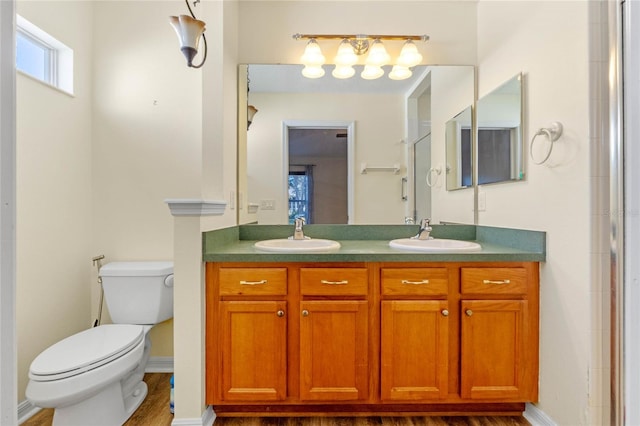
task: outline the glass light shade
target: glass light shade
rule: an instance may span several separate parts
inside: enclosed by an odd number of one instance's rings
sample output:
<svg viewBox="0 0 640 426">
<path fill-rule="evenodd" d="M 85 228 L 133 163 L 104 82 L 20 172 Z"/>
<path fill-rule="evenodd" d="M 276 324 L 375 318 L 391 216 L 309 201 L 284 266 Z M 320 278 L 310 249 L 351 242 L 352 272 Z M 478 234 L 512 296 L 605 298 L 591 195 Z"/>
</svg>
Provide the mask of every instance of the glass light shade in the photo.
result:
<svg viewBox="0 0 640 426">
<path fill-rule="evenodd" d="M 344 39 L 340 44 L 334 61 L 336 65 L 351 66 L 357 63 L 358 59 L 351 44 L 348 40 Z"/>
<path fill-rule="evenodd" d="M 310 39 L 305 48 L 305 50 L 301 58 L 301 62 L 306 66 L 320 66 L 325 63 L 325 58 L 322 53 L 320 47 L 315 39 Z"/>
<path fill-rule="evenodd" d="M 403 46 L 399 57 L 397 61 L 398 65 L 400 65 L 409 68 L 413 67 L 421 63 L 423 57 L 419 52 L 416 45 L 410 40 L 407 40 Z"/>
<path fill-rule="evenodd" d="M 180 42 L 181 49 L 187 60 L 189 66 L 192 66 L 192 61 L 196 54 L 197 54 L 199 41 L 205 30 L 205 22 L 193 18 L 187 15 L 181 15 L 179 16 L 170 16 L 170 23 L 176 32 Z"/>
<path fill-rule="evenodd" d="M 258 111 L 253 105 L 248 105 L 247 108 L 247 119 L 248 123 L 247 128 L 248 129 L 252 122 L 255 115 Z"/>
<path fill-rule="evenodd" d="M 366 60 L 366 64 L 380 67 L 381 66 L 385 65 L 390 61 L 390 57 L 385 48 L 382 42 L 377 38 L 372 44 L 369 50 L 369 53 Z"/>
<path fill-rule="evenodd" d="M 319 65 L 315 66 L 305 66 L 302 71 L 302 75 L 307 78 L 319 78 L 323 76 L 324 76 L 325 72 L 323 68 Z"/>
<path fill-rule="evenodd" d="M 394 65 L 391 72 L 388 75 L 389 78 L 393 80 L 403 80 L 408 78 L 412 76 L 412 71 L 408 68 L 404 66 L 400 65 Z"/>
<path fill-rule="evenodd" d="M 380 77 L 384 74 L 384 70 L 379 66 L 371 65 L 365 65 L 365 66 L 361 74 L 362 79 L 371 80 L 376 79 Z"/>
<path fill-rule="evenodd" d="M 355 75 L 355 69 L 350 65 L 336 65 L 333 71 L 332 72 L 333 77 L 340 79 L 345 79 L 350 78 Z"/>
</svg>

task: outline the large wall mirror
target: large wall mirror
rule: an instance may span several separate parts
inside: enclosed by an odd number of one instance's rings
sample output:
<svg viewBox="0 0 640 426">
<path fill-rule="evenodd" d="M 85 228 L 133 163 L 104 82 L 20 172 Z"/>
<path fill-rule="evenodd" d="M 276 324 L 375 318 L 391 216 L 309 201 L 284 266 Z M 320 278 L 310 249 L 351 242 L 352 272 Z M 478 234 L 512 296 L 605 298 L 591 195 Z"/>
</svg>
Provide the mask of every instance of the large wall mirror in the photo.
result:
<svg viewBox="0 0 640 426">
<path fill-rule="evenodd" d="M 524 169 L 522 115 L 522 75 L 518 74 L 479 100 L 477 104 L 477 118 L 478 122 L 477 145 L 478 185 L 521 180 L 525 177 Z"/>
<path fill-rule="evenodd" d="M 446 196 L 434 201 L 431 195 L 419 191 L 425 185 L 413 183 L 413 143 L 431 133 L 432 156 L 424 161 L 444 164 L 445 142 L 445 122 L 464 105 L 473 103 L 473 66 L 417 66 L 410 80 L 392 81 L 385 76 L 377 80 L 367 81 L 356 76 L 346 80 L 334 79 L 329 68 L 323 78 L 311 80 L 301 76 L 299 65 L 240 65 L 238 97 L 240 123 L 246 122 L 248 104 L 258 110 L 247 129 L 241 124 L 238 139 L 238 223 L 285 224 L 290 222 L 290 211 L 309 218 L 310 223 L 401 224 L 406 216 L 414 213 L 414 193 L 418 191 L 422 203 L 430 205 L 425 215 L 446 207 Z M 436 180 L 432 193 L 444 188 L 442 182 Z M 468 199 L 464 210 L 472 211 L 474 200 Z M 424 79 L 429 80 L 427 97 L 423 96 Z M 454 200 L 451 209 L 459 209 L 460 200 Z M 459 80 L 461 70 L 465 70 L 463 85 Z M 428 171 L 433 164 L 422 164 Z M 425 111 L 436 106 L 437 110 Z"/>
</svg>

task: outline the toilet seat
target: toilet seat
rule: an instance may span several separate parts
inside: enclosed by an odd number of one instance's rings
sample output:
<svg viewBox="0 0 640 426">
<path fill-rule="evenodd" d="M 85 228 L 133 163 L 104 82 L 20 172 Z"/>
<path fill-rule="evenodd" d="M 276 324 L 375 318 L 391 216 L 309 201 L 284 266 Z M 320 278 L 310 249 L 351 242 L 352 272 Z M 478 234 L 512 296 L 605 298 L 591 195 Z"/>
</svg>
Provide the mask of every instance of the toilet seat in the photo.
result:
<svg viewBox="0 0 640 426">
<path fill-rule="evenodd" d="M 145 337 L 145 328 L 139 325 L 121 324 L 109 324 L 92 328 L 68 337 L 53 345 L 44 351 L 32 362 L 29 373 L 29 378 L 36 381 L 54 381 L 77 375 L 96 368 L 112 361 L 124 355 L 137 346 Z"/>
</svg>

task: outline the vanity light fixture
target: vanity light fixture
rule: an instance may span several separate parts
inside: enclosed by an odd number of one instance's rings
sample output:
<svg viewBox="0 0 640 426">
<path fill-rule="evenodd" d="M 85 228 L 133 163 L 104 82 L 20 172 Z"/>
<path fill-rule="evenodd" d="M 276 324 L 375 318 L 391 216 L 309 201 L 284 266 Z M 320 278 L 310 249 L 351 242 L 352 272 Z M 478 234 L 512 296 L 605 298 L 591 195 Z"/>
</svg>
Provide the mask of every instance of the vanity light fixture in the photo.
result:
<svg viewBox="0 0 640 426">
<path fill-rule="evenodd" d="M 184 0 L 186 4 L 191 16 L 187 15 L 169 16 L 170 22 L 176 32 L 180 42 L 180 47 L 187 61 L 187 66 L 194 68 L 199 68 L 203 66 L 207 56 L 207 45 L 206 38 L 204 34 L 206 22 L 196 19 L 188 0 Z M 200 37 L 202 38 L 204 45 L 203 59 L 199 65 L 193 65 L 193 59 L 197 54 Z M 200 0 L 194 0 L 194 6 L 200 2 Z"/>
<path fill-rule="evenodd" d="M 402 80 L 408 78 L 412 75 L 411 68 L 421 63 L 423 58 L 414 41 L 420 41 L 425 42 L 429 40 L 429 36 L 423 35 L 332 35 L 294 34 L 293 39 L 298 40 L 304 39 L 308 40 L 304 53 L 300 59 L 304 67 L 302 74 L 308 78 L 321 78 L 325 73 L 323 67 L 325 60 L 317 40 L 341 40 L 334 61 L 335 67 L 331 74 L 335 77 L 343 79 L 352 77 L 355 73 L 353 66 L 358 62 L 358 57 L 367 54 L 364 69 L 361 73 L 361 78 L 370 80 L 378 78 L 385 74 L 382 67 L 390 63 L 391 59 L 384 46 L 383 41 L 404 41 L 404 45 L 388 77 L 394 80 Z"/>
</svg>

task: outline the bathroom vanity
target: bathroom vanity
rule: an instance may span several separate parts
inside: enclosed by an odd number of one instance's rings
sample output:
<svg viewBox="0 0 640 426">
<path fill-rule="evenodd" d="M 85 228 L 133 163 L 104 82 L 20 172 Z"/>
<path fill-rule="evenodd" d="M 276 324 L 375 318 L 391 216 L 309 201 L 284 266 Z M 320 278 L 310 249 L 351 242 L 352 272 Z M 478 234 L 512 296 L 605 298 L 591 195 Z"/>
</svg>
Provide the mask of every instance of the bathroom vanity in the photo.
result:
<svg viewBox="0 0 640 426">
<path fill-rule="evenodd" d="M 253 248 L 255 241 L 292 232 L 291 227 L 246 225 L 205 234 L 206 292 L 207 403 L 212 405 L 218 416 L 324 415 L 411 414 L 520 414 L 526 403 L 538 400 L 538 368 L 539 262 L 544 260 L 544 233 L 470 226 L 435 226 L 432 235 L 480 242 L 482 251 L 471 253 L 420 253 L 390 249 L 388 239 L 410 235 L 414 231 L 412 226 L 307 226 L 306 234 L 320 238 L 340 236 L 341 250 L 324 253 L 262 253 Z"/>
</svg>

